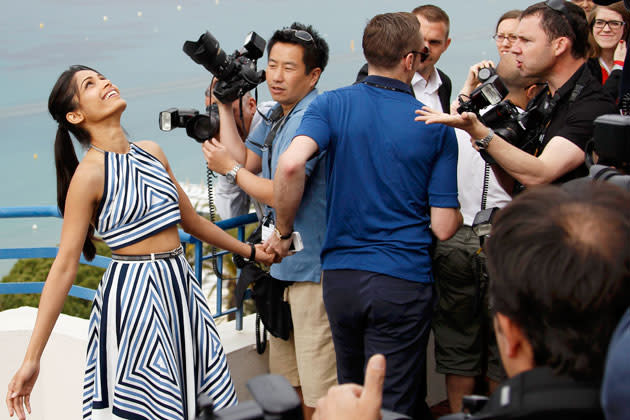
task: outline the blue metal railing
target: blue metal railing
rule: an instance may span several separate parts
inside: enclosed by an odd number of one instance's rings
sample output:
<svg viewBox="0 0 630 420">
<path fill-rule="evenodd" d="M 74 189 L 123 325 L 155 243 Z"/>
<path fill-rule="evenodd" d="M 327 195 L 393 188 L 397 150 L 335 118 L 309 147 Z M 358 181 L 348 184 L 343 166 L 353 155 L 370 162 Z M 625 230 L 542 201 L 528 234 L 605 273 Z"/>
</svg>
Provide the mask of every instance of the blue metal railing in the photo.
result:
<svg viewBox="0 0 630 420">
<path fill-rule="evenodd" d="M 14 218 L 54 217 L 62 218 L 57 206 L 26 206 L 24 207 L 0 207 L 0 219 Z M 58 247 L 41 247 L 39 248 L 0 248 L 0 259 L 43 258 L 55 258 L 58 252 Z M 203 261 L 213 258 L 211 254 L 203 255 L 203 243 L 198 239 L 180 230 L 179 232 L 180 238 L 185 247 L 189 244 L 194 246 L 194 270 L 197 280 L 201 283 L 203 271 Z M 41 293 L 45 282 L 0 282 L 0 294 L 20 294 Z M 237 228 L 237 238 L 243 242 L 245 234 L 245 226 L 257 221 L 256 214 L 253 213 L 226 220 L 217 222 L 217 226 L 225 230 Z M 217 296 L 215 318 L 235 313 L 237 330 L 242 330 L 242 307 L 235 307 L 223 310 L 222 295 L 223 282 L 221 278 L 217 278 L 216 292 Z M 79 286 L 73 284 L 68 295 L 87 300 L 94 300 L 95 290 Z M 81 255 L 80 263 L 103 268 L 107 267 L 111 259 L 107 257 L 97 255 L 92 261 L 87 261 Z M 224 256 L 231 252 L 225 251 L 216 252 L 217 262 L 217 271 L 222 274 Z"/>
</svg>

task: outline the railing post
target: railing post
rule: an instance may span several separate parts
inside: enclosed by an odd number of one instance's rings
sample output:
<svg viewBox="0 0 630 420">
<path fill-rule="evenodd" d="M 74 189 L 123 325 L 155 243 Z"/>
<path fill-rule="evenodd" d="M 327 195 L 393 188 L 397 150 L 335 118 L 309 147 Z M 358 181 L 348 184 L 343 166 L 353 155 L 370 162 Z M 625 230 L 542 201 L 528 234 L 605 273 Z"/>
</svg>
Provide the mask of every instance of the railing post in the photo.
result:
<svg viewBox="0 0 630 420">
<path fill-rule="evenodd" d="M 242 331 L 243 327 L 243 300 L 241 300 L 241 304 L 236 308 L 235 317 L 235 326 L 237 331 Z M 238 227 L 238 238 L 240 241 L 244 241 L 245 227 L 242 225 Z M 240 276 L 240 270 L 237 266 L 236 278 L 238 279 Z"/>
<path fill-rule="evenodd" d="M 195 247 L 195 275 L 200 286 L 202 285 L 202 281 L 203 251 L 203 243 L 196 238 L 194 243 Z"/>
</svg>

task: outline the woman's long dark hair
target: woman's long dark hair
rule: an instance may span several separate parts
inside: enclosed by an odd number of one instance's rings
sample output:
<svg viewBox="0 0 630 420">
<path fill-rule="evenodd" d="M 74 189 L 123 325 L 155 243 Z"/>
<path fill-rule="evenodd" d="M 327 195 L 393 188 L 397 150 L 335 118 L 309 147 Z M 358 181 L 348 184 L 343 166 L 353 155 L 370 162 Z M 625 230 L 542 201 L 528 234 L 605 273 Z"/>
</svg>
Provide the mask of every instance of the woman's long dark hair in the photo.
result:
<svg viewBox="0 0 630 420">
<path fill-rule="evenodd" d="M 70 135 L 71 132 L 81 145 L 86 148 L 90 146 L 91 138 L 87 131 L 77 125 L 69 123 L 66 118 L 67 113 L 76 110 L 78 104 L 77 99 L 77 85 L 74 81 L 74 76 L 78 71 L 87 70 L 96 71 L 88 67 L 80 65 L 74 65 L 60 75 L 49 96 L 48 107 L 50 113 L 58 124 L 55 142 L 55 160 L 57 179 L 57 201 L 60 212 L 64 216 L 66 198 L 71 179 L 79 163 Z M 92 241 L 94 234 L 94 227 L 90 223 L 83 247 L 84 258 L 91 260 L 95 257 L 96 250 Z"/>
</svg>

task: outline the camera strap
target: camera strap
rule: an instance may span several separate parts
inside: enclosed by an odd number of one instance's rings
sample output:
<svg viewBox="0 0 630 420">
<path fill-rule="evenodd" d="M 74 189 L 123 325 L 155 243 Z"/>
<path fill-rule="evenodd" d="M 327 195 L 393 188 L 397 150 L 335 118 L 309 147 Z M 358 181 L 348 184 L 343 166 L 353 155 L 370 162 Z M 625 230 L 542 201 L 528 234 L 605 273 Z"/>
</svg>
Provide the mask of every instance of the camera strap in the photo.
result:
<svg viewBox="0 0 630 420">
<path fill-rule="evenodd" d="M 285 115 L 283 115 L 283 110 L 281 106 L 279 106 L 271 112 L 270 118 L 272 125 L 272 127 L 266 137 L 262 148 L 268 150 L 267 162 L 269 171 L 270 179 L 272 178 L 272 171 L 271 167 L 272 155 L 272 146 L 275 138 L 277 134 L 282 128 L 295 108 L 295 106 Z"/>
</svg>

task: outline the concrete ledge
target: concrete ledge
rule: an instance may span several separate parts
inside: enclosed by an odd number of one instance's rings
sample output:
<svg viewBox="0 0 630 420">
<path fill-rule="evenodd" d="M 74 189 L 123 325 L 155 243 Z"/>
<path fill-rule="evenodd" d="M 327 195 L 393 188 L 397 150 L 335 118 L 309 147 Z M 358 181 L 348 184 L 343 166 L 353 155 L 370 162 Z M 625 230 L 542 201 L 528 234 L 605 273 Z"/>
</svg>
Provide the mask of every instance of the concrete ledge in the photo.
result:
<svg viewBox="0 0 630 420">
<path fill-rule="evenodd" d="M 32 414 L 28 419 L 39 420 L 78 419 L 82 417 L 82 393 L 87 341 L 88 320 L 61 314 L 56 324 L 42 357 L 39 377 L 34 388 L 31 399 Z M 258 356 L 255 347 L 255 315 L 244 317 L 242 331 L 235 331 L 235 322 L 222 322 L 217 327 L 224 346 L 239 401 L 252 399 L 244 384 L 251 378 L 269 371 L 267 353 Z M 35 323 L 37 308 L 22 307 L 0 312 L 0 374 L 0 392 L 6 392 L 6 386 L 21 363 Z M 0 408 L 0 420 L 10 420 L 6 408 Z"/>
<path fill-rule="evenodd" d="M 70 419 L 81 418 L 83 379 L 87 341 L 88 321 L 61 314 L 58 320 L 42 357 L 40 374 L 32 394 L 31 403 L 33 414 L 29 419 L 42 420 L 66 418 Z M 243 331 L 235 331 L 235 322 L 220 322 L 217 326 L 227 357 L 239 401 L 246 401 L 252 398 L 246 387 L 247 380 L 268 372 L 268 350 L 262 356 L 257 353 L 255 346 L 255 314 L 243 318 Z M 0 370 L 0 392 L 6 392 L 6 386 L 21 363 L 35 322 L 37 309 L 28 306 L 0 312 Z M 427 375 L 428 391 L 427 402 L 432 405 L 446 399 L 444 377 L 435 373 L 433 336 L 431 335 L 427 352 Z M 6 409 L 0 409 L 0 420 L 10 420 Z"/>
</svg>

